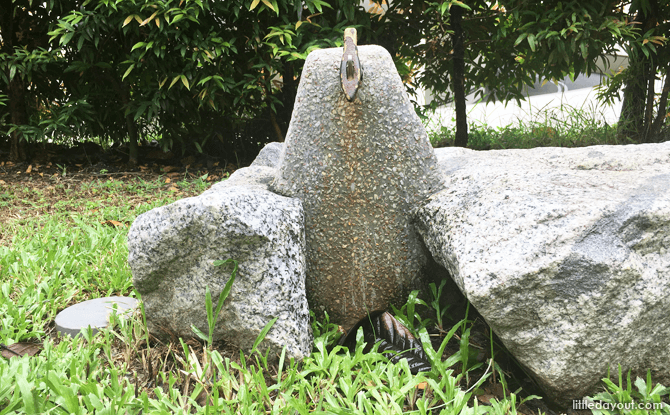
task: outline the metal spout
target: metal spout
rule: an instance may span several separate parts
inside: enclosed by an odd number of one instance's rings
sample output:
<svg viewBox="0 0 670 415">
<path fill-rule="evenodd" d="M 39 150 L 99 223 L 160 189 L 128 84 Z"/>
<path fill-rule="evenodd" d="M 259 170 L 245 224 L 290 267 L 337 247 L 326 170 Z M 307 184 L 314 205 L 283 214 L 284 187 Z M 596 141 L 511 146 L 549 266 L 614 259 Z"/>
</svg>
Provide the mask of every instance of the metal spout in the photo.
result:
<svg viewBox="0 0 670 415">
<path fill-rule="evenodd" d="M 357 33 L 355 28 L 346 28 L 344 34 L 344 50 L 341 63 L 341 80 L 342 88 L 348 101 L 353 101 L 359 87 L 362 75 L 361 71 L 361 67 L 358 55 L 357 42 Z"/>
</svg>

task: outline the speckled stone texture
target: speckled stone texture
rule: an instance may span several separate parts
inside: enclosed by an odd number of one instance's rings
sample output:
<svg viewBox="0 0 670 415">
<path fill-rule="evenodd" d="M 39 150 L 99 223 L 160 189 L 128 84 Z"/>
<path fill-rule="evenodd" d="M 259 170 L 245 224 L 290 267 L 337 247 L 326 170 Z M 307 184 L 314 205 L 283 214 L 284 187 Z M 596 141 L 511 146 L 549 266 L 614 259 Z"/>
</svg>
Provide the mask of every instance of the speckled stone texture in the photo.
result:
<svg viewBox="0 0 670 415">
<path fill-rule="evenodd" d="M 258 166 L 264 166 L 269 167 L 276 168 L 282 151 L 285 144 L 278 142 L 270 142 L 263 147 L 251 165 L 255 167 Z"/>
<path fill-rule="evenodd" d="M 486 320 L 519 362 L 527 368 L 551 398 L 564 403 L 587 396 L 607 373 L 608 364 L 616 374 L 618 363 L 644 377 L 648 368 L 666 386 L 670 380 L 670 141 L 662 144 L 618 146 L 599 146 L 573 149 L 549 148 L 479 152 L 457 148 L 436 149 L 441 170 L 446 174 L 446 190 L 434 195 L 418 213 L 420 232 L 436 261 L 448 269 L 461 290 Z"/>
<path fill-rule="evenodd" d="M 358 50 L 363 73 L 362 83 L 353 102 L 346 101 L 340 82 L 341 47 L 311 52 L 305 63 L 283 152 L 272 189 L 280 194 L 301 199 L 305 212 L 305 229 L 307 244 L 307 292 L 310 305 L 317 314 L 325 310 L 334 320 L 348 327 L 369 311 L 388 308 L 390 302 L 398 304 L 406 300 L 409 287 L 419 279 L 427 260 L 418 236 L 410 222 L 411 212 L 428 196 L 441 188 L 442 180 L 434 153 L 423 127 L 407 97 L 404 87 L 388 52 L 379 46 L 360 46 Z"/>
<path fill-rule="evenodd" d="M 135 286 L 143 297 L 148 327 L 152 333 L 173 333 L 183 337 L 192 337 L 191 324 L 208 333 L 205 303 L 205 287 L 209 286 L 215 303 L 232 271 L 232 267 L 213 267 L 213 261 L 231 258 L 239 262 L 238 274 L 217 322 L 214 339 L 221 339 L 248 351 L 265 325 L 274 317 L 278 319 L 261 345 L 261 349 L 270 349 L 271 357 L 287 346 L 287 356 L 301 358 L 311 353 L 312 336 L 304 285 L 305 275 L 303 212 L 300 201 L 275 194 L 267 190 L 267 184 L 274 175 L 274 169 L 260 166 L 237 170 L 228 180 L 218 183 L 198 197 L 187 198 L 140 215 L 133 224 L 128 235 L 129 261 Z"/>
</svg>

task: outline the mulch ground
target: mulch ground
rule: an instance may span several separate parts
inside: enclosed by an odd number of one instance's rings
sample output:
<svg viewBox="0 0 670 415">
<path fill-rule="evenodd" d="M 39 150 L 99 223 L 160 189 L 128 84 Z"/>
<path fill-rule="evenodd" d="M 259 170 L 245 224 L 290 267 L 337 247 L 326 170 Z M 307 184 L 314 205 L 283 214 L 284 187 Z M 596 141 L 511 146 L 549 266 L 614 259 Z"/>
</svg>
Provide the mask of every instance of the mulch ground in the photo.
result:
<svg viewBox="0 0 670 415">
<path fill-rule="evenodd" d="M 60 201 L 65 202 L 79 198 L 94 197 L 94 184 L 101 181 L 144 182 L 155 182 L 159 180 L 163 183 L 163 190 L 174 192 L 178 196 L 186 197 L 195 195 L 191 189 L 177 186 L 177 182 L 195 180 L 203 177 L 208 184 L 213 184 L 234 172 L 240 166 L 226 160 L 192 156 L 180 157 L 172 153 L 165 153 L 156 148 L 143 148 L 140 152 L 140 163 L 134 167 L 127 163 L 127 156 L 122 150 L 114 149 L 104 152 L 97 146 L 80 146 L 74 149 L 61 146 L 48 145 L 33 147 L 30 158 L 23 162 L 9 162 L 7 149 L 0 148 L 0 224 L 23 219 L 28 216 L 49 214 L 49 207 L 54 206 Z M 113 196 L 117 199 L 113 203 L 134 203 L 138 196 L 132 193 L 124 193 L 123 186 L 119 186 L 119 193 Z"/>
<path fill-rule="evenodd" d="M 234 164 L 225 160 L 210 159 L 206 156 L 195 156 L 179 157 L 171 152 L 165 153 L 156 148 L 144 149 L 140 151 L 140 163 L 136 166 L 130 166 L 127 162 L 127 157 L 122 151 L 114 150 L 103 152 L 98 146 L 94 146 L 93 150 L 85 151 L 85 145 L 73 149 L 60 146 L 50 146 L 45 148 L 37 148 L 34 153 L 27 161 L 19 162 L 9 161 L 7 152 L 0 151 L 0 176 L 6 183 L 21 183 L 27 181 L 38 181 L 42 179 L 51 179 L 51 176 L 62 176 L 63 171 L 71 177 L 76 176 L 81 180 L 86 177 L 96 179 L 108 177 L 123 178 L 133 177 L 152 180 L 162 175 L 194 177 L 210 174 L 210 181 L 220 180 L 225 173 L 231 173 L 239 167 Z"/>
</svg>

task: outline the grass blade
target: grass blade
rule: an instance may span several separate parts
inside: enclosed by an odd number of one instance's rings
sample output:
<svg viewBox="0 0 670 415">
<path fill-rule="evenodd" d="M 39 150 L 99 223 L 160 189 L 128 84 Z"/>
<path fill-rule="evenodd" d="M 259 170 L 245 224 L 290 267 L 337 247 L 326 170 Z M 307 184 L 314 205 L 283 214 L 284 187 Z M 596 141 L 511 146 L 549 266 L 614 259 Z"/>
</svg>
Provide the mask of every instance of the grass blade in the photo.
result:
<svg viewBox="0 0 670 415">
<path fill-rule="evenodd" d="M 252 347 L 250 354 L 253 354 L 256 350 L 259 345 L 264 339 L 267 334 L 278 318 L 276 317 L 271 320 L 271 321 L 267 323 L 258 336 L 255 341 Z"/>
</svg>

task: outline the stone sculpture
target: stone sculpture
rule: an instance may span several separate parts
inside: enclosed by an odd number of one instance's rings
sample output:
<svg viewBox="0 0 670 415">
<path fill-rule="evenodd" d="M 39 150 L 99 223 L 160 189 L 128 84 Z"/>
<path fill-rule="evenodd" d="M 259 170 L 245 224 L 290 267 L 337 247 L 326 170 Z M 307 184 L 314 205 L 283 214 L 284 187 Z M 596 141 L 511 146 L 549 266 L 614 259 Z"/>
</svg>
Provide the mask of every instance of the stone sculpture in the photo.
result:
<svg viewBox="0 0 670 415">
<path fill-rule="evenodd" d="M 412 286 L 418 283 L 429 260 L 411 221 L 411 211 L 428 196 L 441 188 L 442 182 L 435 155 L 387 50 L 377 46 L 355 47 L 355 31 L 347 29 L 348 55 L 340 48 L 311 52 L 304 68 L 287 137 L 276 171 L 273 167 L 277 149 L 269 145 L 249 168 L 243 169 L 199 197 L 183 200 L 138 216 L 129 233 L 129 258 L 135 285 L 144 298 L 148 324 L 152 330 L 166 329 L 182 336 L 190 335 L 191 324 L 204 329 L 204 286 L 220 292 L 226 281 L 225 273 L 212 267 L 213 260 L 231 258 L 240 262 L 239 276 L 217 326 L 216 338 L 233 338 L 244 348 L 272 316 L 282 315 L 268 335 L 268 343 L 275 348 L 290 335 L 295 335 L 293 357 L 308 353 L 309 327 L 302 283 L 316 312 L 328 311 L 334 321 L 348 327 L 370 311 L 389 307 L 389 303 L 401 304 Z M 276 303 L 265 304 L 259 299 L 275 297 Z M 342 80 L 352 83 L 344 94 Z M 267 188 L 273 173 L 274 179 L 271 193 Z M 345 79 L 339 76 L 341 67 L 345 67 Z M 296 320 L 297 330 L 289 327 Z"/>
<path fill-rule="evenodd" d="M 343 53 L 342 47 L 311 52 L 305 64 L 286 141 L 272 189 L 280 194 L 299 199 L 305 211 L 305 228 L 307 252 L 306 284 L 308 300 L 313 310 L 318 313 L 326 311 L 334 321 L 348 328 L 368 312 L 404 302 L 411 286 L 423 277 L 422 271 L 427 262 L 424 249 L 411 223 L 411 212 L 429 195 L 441 189 L 442 183 L 435 156 L 424 129 L 410 102 L 389 53 L 379 46 L 359 46 L 358 53 L 363 76 L 352 103 L 345 97 L 339 76 Z"/>
</svg>

